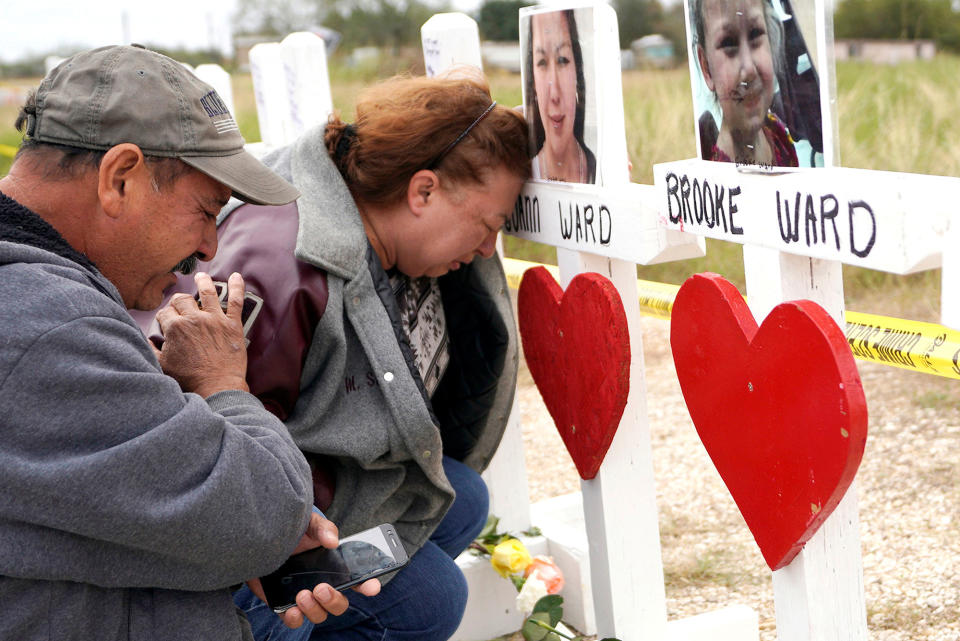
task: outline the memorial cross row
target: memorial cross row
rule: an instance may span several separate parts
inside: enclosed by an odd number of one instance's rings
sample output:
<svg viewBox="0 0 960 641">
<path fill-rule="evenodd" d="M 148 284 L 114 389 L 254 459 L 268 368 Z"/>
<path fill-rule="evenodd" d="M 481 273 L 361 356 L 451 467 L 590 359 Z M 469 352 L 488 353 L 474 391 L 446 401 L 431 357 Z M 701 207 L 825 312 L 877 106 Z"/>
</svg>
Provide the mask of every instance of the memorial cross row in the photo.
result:
<svg viewBox="0 0 960 641">
<path fill-rule="evenodd" d="M 559 4 L 520 11 L 523 97 L 535 144 L 535 180 L 528 182 L 506 227 L 507 233 L 557 247 L 561 285 L 583 272 L 598 272 L 611 280 L 624 303 L 632 354 L 642 353 L 635 265 L 702 256 L 705 236 L 743 244 L 747 290 L 752 313 L 759 320 L 784 299 L 810 299 L 822 305 L 838 322 L 843 316 L 841 262 L 901 273 L 944 266 L 944 288 L 956 280 L 960 262 L 943 251 L 949 238 L 960 235 L 944 203 L 954 202 L 960 180 L 837 168 L 831 94 L 818 89 L 831 86 L 830 7 L 819 0 L 791 5 L 785 0 L 728 0 L 747 17 L 762 3 L 765 21 L 778 20 L 792 75 L 779 84 L 780 111 L 808 168 L 785 169 L 764 158 L 725 153 L 725 120 L 735 124 L 739 116 L 728 107 L 730 95 L 750 103 L 738 88 L 724 90 L 711 70 L 710 52 L 699 49 L 697 14 L 714 0 L 686 5 L 691 43 L 695 105 L 694 129 L 703 156 L 722 154 L 739 162 L 684 160 L 654 166 L 655 185 L 630 184 L 626 152 L 616 15 L 607 4 Z M 584 594 L 569 594 L 567 604 L 578 601 L 583 609 L 581 629 L 623 639 L 757 639 L 757 614 L 742 608 L 729 608 L 688 621 L 667 623 L 642 361 L 635 358 L 630 367 L 630 388 L 621 423 L 596 478 L 582 482 L 582 516 L 589 549 L 581 553 L 547 531 L 541 544 L 576 567 L 578 555 Z M 867 639 L 855 491 L 849 491 L 832 516 L 790 565 L 773 573 L 779 639 Z M 303 127 L 321 122 L 331 110 L 323 45 L 299 36 L 288 43 L 294 54 L 269 44 L 252 61 L 263 142 L 269 147 L 290 142 Z M 422 27 L 427 70 L 434 73 L 454 63 L 482 64 L 475 22 L 462 14 L 437 14 Z M 487 477 L 495 511 L 509 513 L 512 530 L 529 525 L 530 505 L 514 491 L 523 459 L 519 426 L 514 418 Z M 551 114 L 538 95 L 544 86 L 559 89 L 561 74 L 538 84 L 532 57 L 543 37 L 567 33 L 574 66 L 573 90 L 567 115 Z M 467 619 L 454 638 L 481 641 L 496 635 L 469 626 L 496 619 L 502 603 L 483 595 L 472 598 Z M 754 147 L 780 150 L 777 124 L 765 118 L 766 141 Z M 960 326 L 960 304 L 943 300 L 944 325 Z M 326 94 L 304 92 L 307 86 L 326 88 Z M 916 224 L 917 211 L 925 212 L 924 224 Z"/>
</svg>

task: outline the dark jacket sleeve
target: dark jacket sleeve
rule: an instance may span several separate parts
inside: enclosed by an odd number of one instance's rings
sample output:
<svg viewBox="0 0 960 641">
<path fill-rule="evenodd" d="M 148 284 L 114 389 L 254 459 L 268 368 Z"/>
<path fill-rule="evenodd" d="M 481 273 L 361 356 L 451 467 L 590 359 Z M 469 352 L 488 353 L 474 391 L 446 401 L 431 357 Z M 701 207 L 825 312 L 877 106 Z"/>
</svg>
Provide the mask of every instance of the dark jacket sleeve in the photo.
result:
<svg viewBox="0 0 960 641">
<path fill-rule="evenodd" d="M 325 309 L 327 301 L 327 282 L 325 273 L 313 266 L 295 259 L 294 254 L 298 229 L 298 217 L 296 204 L 275 207 L 247 205 L 238 207 L 218 227 L 218 251 L 213 261 L 199 264 L 198 269 L 210 273 L 225 301 L 227 281 L 231 273 L 238 272 L 243 276 L 247 290 L 243 316 L 248 352 L 247 381 L 251 391 L 268 409 L 283 421 L 288 417 L 298 398 L 303 365 L 317 324 Z M 178 292 L 197 294 L 192 276 L 181 276 L 167 298 Z M 134 314 L 141 326 L 149 322 L 145 332 L 156 342 L 162 342 L 155 319 Z"/>
<path fill-rule="evenodd" d="M 218 251 L 213 261 L 200 264 L 199 269 L 209 273 L 225 298 L 225 284 L 231 273 L 238 272 L 244 277 L 246 290 L 243 318 L 248 347 L 247 381 L 251 392 L 275 415 L 283 421 L 289 417 L 299 397 L 304 363 L 318 323 L 326 308 L 328 298 L 327 277 L 325 272 L 294 257 L 300 218 L 294 203 L 277 207 L 244 205 L 231 212 L 218 226 Z M 306 454 L 312 471 L 315 505 L 325 510 L 332 502 L 335 480 L 324 456 Z M 157 324 L 151 315 L 134 314 L 146 333 L 157 343 L 162 342 Z M 192 276 L 181 276 L 167 298 L 178 292 L 197 294 Z"/>
<path fill-rule="evenodd" d="M 498 312 L 492 296 L 482 285 L 475 269 L 470 265 L 448 274 L 439 279 L 449 335 L 450 363 L 433 397 L 433 408 L 439 421 L 446 454 L 462 461 L 476 445 L 487 421 L 504 368 L 509 342 L 509 334 L 503 319 Z"/>
<path fill-rule="evenodd" d="M 249 393 L 228 390 L 205 398 L 182 393 L 176 381 L 164 375 L 137 328 L 113 316 L 86 316 L 56 324 L 32 341 L 5 380 L 0 380 L 0 411 L 4 416 L 4 452 L 0 475 L 0 513 L 7 552 L 0 556 L 0 575 L 71 581 L 107 587 L 154 587 L 187 590 L 212 590 L 273 570 L 289 555 L 307 524 L 310 497 L 309 470 L 284 426 Z"/>
</svg>

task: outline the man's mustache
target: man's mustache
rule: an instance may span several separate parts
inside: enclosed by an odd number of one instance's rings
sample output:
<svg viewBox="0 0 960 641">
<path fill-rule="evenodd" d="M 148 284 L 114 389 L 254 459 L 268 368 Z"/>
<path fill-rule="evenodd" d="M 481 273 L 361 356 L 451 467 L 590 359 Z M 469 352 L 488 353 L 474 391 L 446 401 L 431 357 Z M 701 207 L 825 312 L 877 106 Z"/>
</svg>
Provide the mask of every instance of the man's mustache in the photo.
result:
<svg viewBox="0 0 960 641">
<path fill-rule="evenodd" d="M 196 255 L 192 255 L 180 261 L 171 271 L 174 272 L 178 272 L 184 275 L 189 275 L 195 271 L 198 263 L 198 259 Z"/>
</svg>

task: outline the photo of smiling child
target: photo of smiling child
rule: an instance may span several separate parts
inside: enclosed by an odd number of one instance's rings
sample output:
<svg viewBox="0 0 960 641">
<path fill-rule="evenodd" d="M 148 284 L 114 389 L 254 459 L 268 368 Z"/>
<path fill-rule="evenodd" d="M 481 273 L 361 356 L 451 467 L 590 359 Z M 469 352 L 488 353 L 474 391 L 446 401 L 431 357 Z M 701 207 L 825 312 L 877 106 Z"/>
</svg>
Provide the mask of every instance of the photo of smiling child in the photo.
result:
<svg viewBox="0 0 960 641">
<path fill-rule="evenodd" d="M 589 10 L 567 10 L 534 13 L 522 19 L 521 29 L 525 112 L 530 126 L 534 178 L 577 183 L 596 183 L 596 156 L 586 138 L 595 138 L 596 128 L 588 126 L 588 75 L 580 33 L 590 33 Z"/>
<path fill-rule="evenodd" d="M 702 159 L 762 167 L 823 166 L 823 149 L 818 79 L 796 20 L 791 14 L 789 0 L 690 0 L 694 58 L 691 62 L 701 155 Z"/>
</svg>

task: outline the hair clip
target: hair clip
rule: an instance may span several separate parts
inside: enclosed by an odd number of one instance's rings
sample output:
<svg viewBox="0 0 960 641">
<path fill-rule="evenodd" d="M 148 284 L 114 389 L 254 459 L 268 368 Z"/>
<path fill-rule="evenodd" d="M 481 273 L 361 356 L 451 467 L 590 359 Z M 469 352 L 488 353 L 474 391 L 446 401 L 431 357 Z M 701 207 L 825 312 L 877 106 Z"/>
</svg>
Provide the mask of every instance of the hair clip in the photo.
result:
<svg viewBox="0 0 960 641">
<path fill-rule="evenodd" d="M 427 165 L 427 169 L 435 169 L 449 152 L 475 127 L 492 111 L 498 103 L 494 100 L 458 137 L 451 143 L 431 162 Z"/>
</svg>

